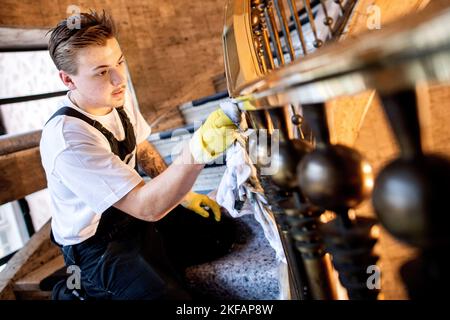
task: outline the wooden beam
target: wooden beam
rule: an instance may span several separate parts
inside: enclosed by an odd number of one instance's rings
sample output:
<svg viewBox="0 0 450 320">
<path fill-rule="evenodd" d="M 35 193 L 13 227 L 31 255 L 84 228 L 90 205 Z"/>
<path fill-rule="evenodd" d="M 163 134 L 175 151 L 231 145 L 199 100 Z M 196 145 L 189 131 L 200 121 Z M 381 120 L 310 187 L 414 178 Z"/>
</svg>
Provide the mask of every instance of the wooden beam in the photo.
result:
<svg viewBox="0 0 450 320">
<path fill-rule="evenodd" d="M 35 270 L 27 274 L 23 277 L 19 279 L 14 283 L 13 288 L 17 295 L 17 291 L 40 291 L 40 285 L 41 281 L 51 275 L 55 272 L 64 267 L 65 263 L 64 264 L 64 259 L 62 255 L 58 255 L 58 256 L 48 262 Z"/>
<path fill-rule="evenodd" d="M 50 291 L 17 291 L 16 294 L 16 299 L 19 300 L 51 300 L 51 296 L 52 292 Z"/>
<path fill-rule="evenodd" d="M 36 147 L 38 148 L 42 133 L 42 130 L 36 130 L 30 132 L 18 134 L 6 134 L 0 136 L 0 156 L 10 154 L 19 151 Z"/>
<path fill-rule="evenodd" d="M 15 299 L 16 296 L 13 290 L 14 283 L 19 279 L 32 272 L 61 254 L 60 249 L 50 241 L 50 237 L 49 236 L 51 228 L 50 222 L 47 222 L 38 232 L 34 234 L 24 247 L 19 252 L 18 251 L 8 263 L 6 267 L 0 274 L 0 300 L 5 299 Z"/>
<path fill-rule="evenodd" d="M 13 48 L 17 48 L 18 50 L 25 49 L 37 49 L 39 50 L 46 49 L 48 45 L 49 36 L 47 35 L 48 29 L 24 28 L 0 27 L 0 51 L 9 50 Z"/>
<path fill-rule="evenodd" d="M 27 195 L 46 188 L 47 184 L 45 173 L 41 163 L 39 147 L 35 147 L 4 155 L 0 155 L 0 205 L 15 200 L 20 199 Z"/>
</svg>

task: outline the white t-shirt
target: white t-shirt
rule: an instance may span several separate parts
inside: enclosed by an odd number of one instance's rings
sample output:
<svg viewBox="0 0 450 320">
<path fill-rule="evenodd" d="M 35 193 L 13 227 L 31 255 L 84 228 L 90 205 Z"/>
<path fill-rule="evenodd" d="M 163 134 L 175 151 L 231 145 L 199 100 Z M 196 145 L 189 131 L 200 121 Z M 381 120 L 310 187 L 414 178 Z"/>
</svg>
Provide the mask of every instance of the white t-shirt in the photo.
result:
<svg viewBox="0 0 450 320">
<path fill-rule="evenodd" d="M 101 132 L 84 121 L 74 117 L 61 115 L 54 118 L 47 123 L 43 130 L 40 145 L 41 160 L 45 170 L 51 199 L 52 215 L 52 230 L 56 241 L 62 245 L 71 245 L 79 243 L 94 235 L 97 229 L 102 213 L 119 200 L 143 180 L 134 169 L 136 161 L 136 148 L 133 157 L 126 165 L 119 157 L 112 153 L 109 142 Z M 59 107 L 68 106 L 73 108 L 89 117 L 98 121 L 120 141 L 126 137 L 118 112 L 114 109 L 106 115 L 98 116 L 90 114 L 74 105 L 67 96 L 59 103 Z M 124 108 L 133 126 L 136 137 L 136 145 L 142 142 L 149 136 L 151 129 L 126 91 Z"/>
</svg>

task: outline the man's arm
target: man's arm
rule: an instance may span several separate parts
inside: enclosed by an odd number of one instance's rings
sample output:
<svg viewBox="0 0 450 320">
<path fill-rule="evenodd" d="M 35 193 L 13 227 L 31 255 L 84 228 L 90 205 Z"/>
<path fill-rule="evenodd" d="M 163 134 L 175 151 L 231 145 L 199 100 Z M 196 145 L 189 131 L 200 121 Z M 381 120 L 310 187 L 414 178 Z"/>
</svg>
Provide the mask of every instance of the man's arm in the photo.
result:
<svg viewBox="0 0 450 320">
<path fill-rule="evenodd" d="M 150 181 L 145 184 L 143 181 L 134 188 L 124 197 L 114 204 L 115 207 L 137 218 L 148 221 L 157 221 L 162 218 L 183 200 L 192 187 L 197 177 L 203 168 L 205 164 L 195 164 L 188 145 L 186 144 L 180 156 L 177 157 L 169 167 Z"/>
<path fill-rule="evenodd" d="M 233 142 L 236 136 L 236 126 L 220 108 L 210 114 L 202 126 L 195 132 L 193 137 L 189 141 L 183 148 L 181 153 L 168 168 L 147 183 L 142 181 L 125 196 L 113 205 L 123 211 L 140 219 L 150 221 L 156 221 L 161 219 L 184 199 L 192 187 L 197 177 L 204 167 L 205 163 L 213 159 L 225 151 Z"/>
<path fill-rule="evenodd" d="M 144 171 L 148 175 L 153 179 L 167 169 L 167 165 L 162 157 L 153 145 L 146 140 L 137 146 L 137 157 L 139 165 Z M 213 211 L 216 221 L 220 221 L 221 214 L 220 207 L 216 202 L 208 198 L 207 196 L 190 191 L 180 204 L 186 208 L 204 217 L 209 217 L 209 212 L 203 207 L 207 206 Z"/>
<path fill-rule="evenodd" d="M 145 173 L 153 179 L 167 169 L 167 165 L 164 160 L 160 154 L 156 149 L 149 141 L 146 140 L 142 142 L 137 146 L 137 159 L 138 163 Z"/>
</svg>

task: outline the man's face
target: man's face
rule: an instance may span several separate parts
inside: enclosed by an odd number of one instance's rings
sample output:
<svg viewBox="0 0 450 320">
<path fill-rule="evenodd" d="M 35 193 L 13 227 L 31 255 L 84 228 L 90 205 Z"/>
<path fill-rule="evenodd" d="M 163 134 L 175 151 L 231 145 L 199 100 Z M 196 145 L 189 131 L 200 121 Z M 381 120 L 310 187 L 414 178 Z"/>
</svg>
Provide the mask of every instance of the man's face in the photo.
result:
<svg viewBox="0 0 450 320">
<path fill-rule="evenodd" d="M 108 39 L 105 46 L 92 46 L 81 49 L 77 52 L 78 75 L 69 75 L 72 81 L 73 88 L 69 87 L 76 96 L 77 101 L 90 108 L 118 107 L 124 104 L 124 97 L 127 80 L 125 64 L 123 55 L 119 45 L 115 38 Z"/>
</svg>

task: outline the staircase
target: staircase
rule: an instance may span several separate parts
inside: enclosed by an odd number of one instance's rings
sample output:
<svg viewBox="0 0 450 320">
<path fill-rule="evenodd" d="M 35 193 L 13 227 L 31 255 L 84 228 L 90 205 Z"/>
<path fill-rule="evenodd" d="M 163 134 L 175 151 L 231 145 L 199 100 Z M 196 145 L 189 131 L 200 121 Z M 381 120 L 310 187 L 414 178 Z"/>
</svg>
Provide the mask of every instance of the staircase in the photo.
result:
<svg viewBox="0 0 450 320">
<path fill-rule="evenodd" d="M 262 35 L 255 44 L 261 48 L 260 55 L 254 58 L 258 61 L 257 68 L 242 78 L 247 83 L 270 71 L 291 63 L 308 55 L 341 32 L 352 10 L 354 1 L 317 1 L 303 0 L 304 5 L 299 8 L 295 7 L 295 1 L 267 1 L 253 0 L 249 8 L 255 18 L 253 26 L 255 35 Z M 280 273 L 275 258 L 275 253 L 264 236 L 261 228 L 251 215 L 235 219 L 239 235 L 231 251 L 227 255 L 207 263 L 191 267 L 186 270 L 186 277 L 192 289 L 217 299 L 279 299 L 284 289 L 279 287 Z M 49 299 L 52 293 L 47 286 L 53 275 L 66 271 L 58 248 L 51 244 L 49 237 L 50 226 L 48 222 L 39 232 L 35 234 L 26 246 L 14 255 L 0 275 L 0 299 L 17 299 L 34 300 Z M 228 93 L 235 94 L 242 83 L 232 81 L 231 72 L 227 69 L 228 92 L 223 92 L 183 104 L 180 108 L 185 120 L 186 126 L 153 134 L 148 139 L 160 152 L 168 164 L 172 162 L 171 154 L 178 143 L 191 137 L 192 133 L 209 114 L 218 107 L 219 103 L 228 99 Z M 7 188 L 16 191 L 1 198 L 1 204 L 45 188 L 45 179 L 39 160 L 38 142 L 41 134 L 37 132 L 26 137 L 31 143 L 4 154 L 0 153 L 1 165 L 12 172 L 16 178 Z M 223 158 L 213 164 L 206 166 L 193 186 L 193 190 L 200 193 L 207 194 L 216 189 L 225 169 Z M 33 182 L 26 186 L 18 185 L 18 181 L 30 181 L 25 169 L 32 169 L 35 174 Z M 8 164 L 10 159 L 22 159 L 11 168 Z M 248 1 L 235 1 L 235 3 L 248 4 Z M 224 32 L 224 37 L 230 29 L 226 26 Z M 16 144 L 8 140 L 4 145 Z M 233 6 L 233 1 L 229 0 L 228 7 Z M 226 69 L 231 65 L 226 62 Z M 288 17 L 287 12 L 294 13 Z"/>
</svg>

